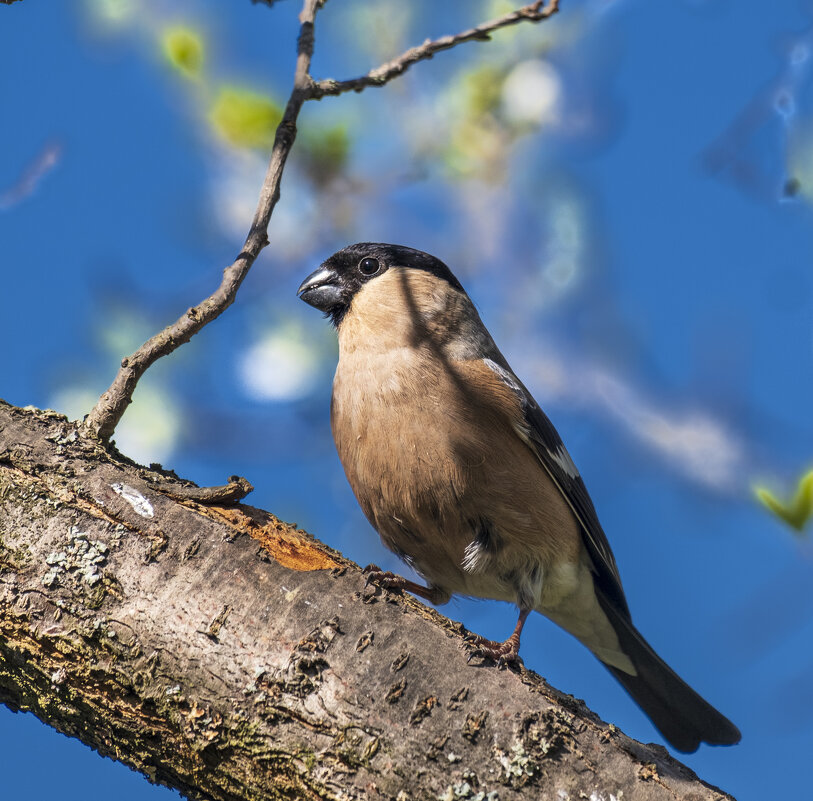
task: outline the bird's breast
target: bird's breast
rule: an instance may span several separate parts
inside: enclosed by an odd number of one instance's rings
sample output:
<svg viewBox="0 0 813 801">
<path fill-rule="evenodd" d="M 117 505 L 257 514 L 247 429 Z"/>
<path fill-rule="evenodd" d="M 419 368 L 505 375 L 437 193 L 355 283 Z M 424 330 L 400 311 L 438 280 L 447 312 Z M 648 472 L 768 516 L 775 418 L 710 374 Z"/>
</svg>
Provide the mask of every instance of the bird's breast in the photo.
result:
<svg viewBox="0 0 813 801">
<path fill-rule="evenodd" d="M 400 507 L 422 502 L 436 505 L 449 496 L 452 488 L 463 490 L 458 439 L 466 420 L 455 421 L 454 389 L 449 380 L 432 360 L 419 358 L 411 348 L 393 349 L 380 353 L 356 353 L 340 360 L 334 382 L 331 416 L 333 433 L 339 455 L 351 485 L 366 509 L 369 494 L 379 496 L 389 505 Z"/>
<path fill-rule="evenodd" d="M 495 595 L 469 588 L 462 565 L 466 549 L 474 535 L 480 513 L 476 499 L 478 476 L 482 476 L 485 459 L 470 418 L 471 409 L 462 401 L 451 377 L 430 359 L 417 358 L 414 352 L 389 349 L 386 353 L 342 358 L 334 381 L 331 420 L 335 442 L 345 473 L 362 509 L 386 546 L 409 561 L 431 583 L 455 592 Z"/>
</svg>

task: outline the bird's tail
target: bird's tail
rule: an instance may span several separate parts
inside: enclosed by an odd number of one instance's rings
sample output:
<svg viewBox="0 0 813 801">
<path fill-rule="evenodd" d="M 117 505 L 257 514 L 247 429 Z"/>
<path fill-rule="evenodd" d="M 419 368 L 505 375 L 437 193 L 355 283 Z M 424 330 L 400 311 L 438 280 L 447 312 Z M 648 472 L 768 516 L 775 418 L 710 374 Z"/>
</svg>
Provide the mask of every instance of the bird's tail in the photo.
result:
<svg viewBox="0 0 813 801">
<path fill-rule="evenodd" d="M 741 735 L 736 726 L 706 701 L 679 677 L 655 652 L 625 614 L 599 592 L 599 601 L 617 634 L 622 651 L 629 656 L 637 672 L 634 676 L 610 665 L 605 665 L 647 715 L 666 740 L 676 749 L 682 752 L 694 752 L 702 741 L 712 745 L 731 745 L 740 741 Z"/>
</svg>

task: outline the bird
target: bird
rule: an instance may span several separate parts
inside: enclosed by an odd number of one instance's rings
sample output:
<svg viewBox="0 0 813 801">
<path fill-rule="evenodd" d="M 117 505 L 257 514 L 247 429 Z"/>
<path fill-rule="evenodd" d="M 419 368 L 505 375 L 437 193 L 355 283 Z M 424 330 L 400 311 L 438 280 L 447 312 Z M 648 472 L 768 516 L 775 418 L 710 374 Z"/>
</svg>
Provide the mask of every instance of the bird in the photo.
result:
<svg viewBox="0 0 813 801">
<path fill-rule="evenodd" d="M 729 746 L 741 740 L 738 728 L 682 680 L 655 652 L 633 623 L 616 562 L 582 478 L 556 429 L 501 354 L 464 288 L 446 264 L 430 254 L 402 245 L 366 242 L 349 245 L 328 258 L 298 287 L 298 297 L 327 316 L 337 331 L 339 354 L 330 407 L 331 430 L 346 476 L 363 512 L 385 545 L 426 581 L 426 586 L 371 565 L 364 570 L 376 584 L 390 590 L 406 590 L 439 606 L 455 595 L 509 601 L 520 610 L 515 631 L 502 644 L 474 635 L 470 654 L 504 663 L 518 663 L 521 632 L 530 612 L 536 610 L 578 638 L 606 666 L 676 751 L 693 752 L 703 743 Z"/>
</svg>

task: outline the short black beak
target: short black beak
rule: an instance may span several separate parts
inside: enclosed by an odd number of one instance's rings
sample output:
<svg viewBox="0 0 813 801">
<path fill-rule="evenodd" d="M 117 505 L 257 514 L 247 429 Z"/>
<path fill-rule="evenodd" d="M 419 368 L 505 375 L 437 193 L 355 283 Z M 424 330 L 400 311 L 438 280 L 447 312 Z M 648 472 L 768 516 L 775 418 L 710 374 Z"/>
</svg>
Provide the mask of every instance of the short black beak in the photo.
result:
<svg viewBox="0 0 813 801">
<path fill-rule="evenodd" d="M 297 291 L 298 296 L 308 304 L 322 311 L 327 312 L 343 302 L 343 292 L 339 282 L 339 276 L 334 270 L 321 266 L 304 280 Z"/>
</svg>

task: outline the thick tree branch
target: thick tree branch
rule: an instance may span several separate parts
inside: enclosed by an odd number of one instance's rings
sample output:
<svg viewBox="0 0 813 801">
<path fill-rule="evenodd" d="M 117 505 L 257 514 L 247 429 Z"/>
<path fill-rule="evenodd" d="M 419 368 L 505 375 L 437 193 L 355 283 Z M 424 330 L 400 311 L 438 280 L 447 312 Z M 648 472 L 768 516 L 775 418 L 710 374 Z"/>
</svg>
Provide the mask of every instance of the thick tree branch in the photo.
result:
<svg viewBox="0 0 813 801">
<path fill-rule="evenodd" d="M 189 501 L 177 502 L 151 488 L 161 476 L 116 458 L 60 415 L 16 409 L 0 402 L 0 701 L 15 710 L 29 710 L 45 722 L 191 798 L 230 801 L 285 799 L 362 799 L 419 800 L 623 798 L 627 801 L 721 801 L 728 796 L 705 784 L 660 747 L 641 745 L 598 719 L 580 701 L 556 692 L 534 673 L 468 665 L 462 643 L 464 629 L 412 599 L 366 588 L 358 567 L 296 529 L 251 506 L 207 507 Z"/>
<path fill-rule="evenodd" d="M 432 58 L 435 54 L 469 41 L 489 41 L 491 32 L 523 22 L 537 22 L 547 19 L 558 12 L 559 0 L 540 0 L 517 10 L 454 35 L 449 35 L 433 40 L 426 40 L 422 45 L 411 48 L 396 58 L 357 78 L 339 81 L 327 79 L 317 82 L 312 93 L 313 97 L 319 98 L 329 95 L 337 95 L 351 91 L 359 92 L 368 87 L 382 86 L 402 74 L 415 63 Z"/>
<path fill-rule="evenodd" d="M 426 42 L 362 77 L 346 81 L 314 81 L 309 73 L 314 46 L 314 24 L 316 13 L 325 0 L 304 0 L 298 44 L 298 54 L 293 88 L 277 131 L 268 168 L 250 230 L 242 250 L 233 264 L 225 269 L 222 281 L 217 291 L 146 342 L 130 356 L 122 359 L 121 366 L 112 384 L 100 398 L 85 420 L 85 429 L 104 441 L 109 439 L 130 402 L 138 382 L 146 370 L 158 359 L 171 353 L 226 310 L 234 301 L 241 284 L 259 254 L 268 243 L 267 231 L 274 208 L 279 199 L 281 177 L 297 132 L 297 118 L 304 102 L 353 90 L 360 91 L 369 86 L 381 86 L 404 72 L 414 63 L 430 58 L 436 53 L 468 41 L 488 39 L 492 31 L 524 21 L 537 22 L 550 17 L 558 10 L 558 0 L 550 0 L 546 5 L 541 0 L 461 33 Z"/>
</svg>

